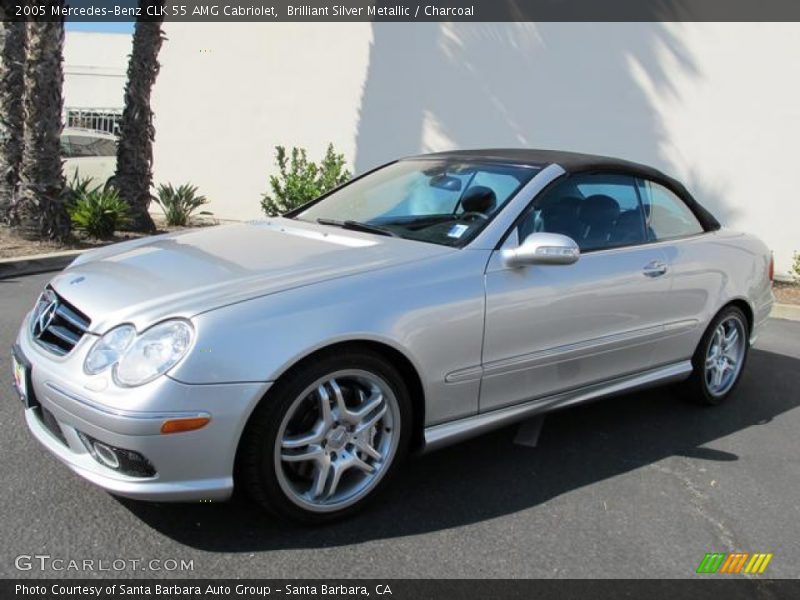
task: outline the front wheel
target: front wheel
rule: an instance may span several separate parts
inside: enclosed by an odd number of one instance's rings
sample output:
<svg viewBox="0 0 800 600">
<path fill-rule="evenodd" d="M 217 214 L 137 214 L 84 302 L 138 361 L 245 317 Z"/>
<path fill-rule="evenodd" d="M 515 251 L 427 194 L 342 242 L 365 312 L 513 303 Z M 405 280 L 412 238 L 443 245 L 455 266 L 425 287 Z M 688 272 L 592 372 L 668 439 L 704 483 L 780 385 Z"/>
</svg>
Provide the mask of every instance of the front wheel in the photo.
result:
<svg viewBox="0 0 800 600">
<path fill-rule="evenodd" d="M 337 355 L 328 355 L 300 366 L 278 381 L 256 409 L 245 430 L 239 452 L 239 474 L 250 495 L 272 512 L 305 521 L 322 522 L 342 517 L 357 510 L 384 485 L 406 452 L 410 436 L 410 402 L 406 386 L 396 369 L 381 357 L 366 352 L 347 352 Z"/>
<path fill-rule="evenodd" d="M 729 306 L 721 311 L 714 319 L 701 340 L 692 359 L 694 370 L 692 376 L 684 383 L 684 388 L 694 400 L 707 405 L 718 405 L 731 395 L 740 379 L 749 352 L 749 330 L 746 317 L 740 309 L 734 306 Z"/>
</svg>

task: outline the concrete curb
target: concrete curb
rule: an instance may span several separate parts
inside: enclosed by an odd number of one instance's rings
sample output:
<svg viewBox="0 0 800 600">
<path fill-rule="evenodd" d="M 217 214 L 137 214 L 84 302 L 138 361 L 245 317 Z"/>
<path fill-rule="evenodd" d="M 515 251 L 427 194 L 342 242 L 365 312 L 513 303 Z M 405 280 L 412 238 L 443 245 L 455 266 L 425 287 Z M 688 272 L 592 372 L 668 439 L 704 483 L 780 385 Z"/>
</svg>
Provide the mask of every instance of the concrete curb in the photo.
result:
<svg viewBox="0 0 800 600">
<path fill-rule="evenodd" d="M 779 319 L 783 319 L 795 321 L 800 321 L 800 305 L 781 304 L 777 303 L 773 305 L 770 315 L 771 318 Z"/>
<path fill-rule="evenodd" d="M 41 273 L 61 270 L 73 261 L 79 255 L 86 251 L 84 250 L 69 250 L 59 252 L 0 259 L 0 280 L 15 277 L 19 277 Z"/>
</svg>

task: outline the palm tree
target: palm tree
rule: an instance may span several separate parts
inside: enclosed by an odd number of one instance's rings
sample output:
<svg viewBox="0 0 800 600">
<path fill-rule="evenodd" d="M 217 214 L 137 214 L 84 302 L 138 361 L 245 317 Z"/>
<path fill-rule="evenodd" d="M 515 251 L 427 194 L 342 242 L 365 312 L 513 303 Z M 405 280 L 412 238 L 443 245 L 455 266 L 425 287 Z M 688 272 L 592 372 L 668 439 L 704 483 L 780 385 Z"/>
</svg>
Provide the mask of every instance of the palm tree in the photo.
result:
<svg viewBox="0 0 800 600">
<path fill-rule="evenodd" d="M 128 68 L 124 110 L 120 125 L 120 136 L 117 153 L 117 162 L 114 184 L 119 191 L 121 197 L 131 208 L 131 226 L 134 230 L 150 232 L 155 231 L 155 226 L 148 212 L 148 207 L 151 200 L 150 190 L 152 183 L 152 145 L 154 137 L 153 115 L 150 104 L 151 91 L 160 67 L 157 58 L 163 39 L 160 20 L 137 20 L 135 28 Z M 145 6 L 144 0 L 140 0 L 140 6 Z M 164 4 L 152 1 L 147 4 Z"/>
<path fill-rule="evenodd" d="M 12 203 L 19 179 L 19 168 L 22 155 L 24 124 L 23 99 L 26 33 L 25 22 L 0 22 L 0 221 L 6 219 Z M 0 18 L 5 16 L 4 9 L 0 9 Z"/>
<path fill-rule="evenodd" d="M 60 148 L 60 137 L 62 129 L 62 105 L 64 24 L 62 19 L 55 22 L 32 22 L 27 25 L 27 58 L 24 75 L 25 113 L 23 148 L 20 170 L 19 192 L 11 209 L 11 224 L 21 236 L 30 239 L 50 239 L 62 241 L 68 237 L 70 230 L 70 221 L 66 210 L 64 181 Z M 55 3 L 63 5 L 63 0 Z"/>
</svg>

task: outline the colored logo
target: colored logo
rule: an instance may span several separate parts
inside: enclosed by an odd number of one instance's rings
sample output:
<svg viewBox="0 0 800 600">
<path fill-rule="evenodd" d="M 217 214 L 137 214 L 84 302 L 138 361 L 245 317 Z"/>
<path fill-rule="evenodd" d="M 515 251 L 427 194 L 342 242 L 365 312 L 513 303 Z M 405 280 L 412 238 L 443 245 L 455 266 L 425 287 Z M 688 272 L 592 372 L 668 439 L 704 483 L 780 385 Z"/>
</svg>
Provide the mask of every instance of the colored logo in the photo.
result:
<svg viewBox="0 0 800 600">
<path fill-rule="evenodd" d="M 773 553 L 757 553 L 736 552 L 732 553 L 707 553 L 696 570 L 697 573 L 708 574 L 712 574 L 716 573 L 723 574 L 762 574 L 773 557 Z"/>
</svg>

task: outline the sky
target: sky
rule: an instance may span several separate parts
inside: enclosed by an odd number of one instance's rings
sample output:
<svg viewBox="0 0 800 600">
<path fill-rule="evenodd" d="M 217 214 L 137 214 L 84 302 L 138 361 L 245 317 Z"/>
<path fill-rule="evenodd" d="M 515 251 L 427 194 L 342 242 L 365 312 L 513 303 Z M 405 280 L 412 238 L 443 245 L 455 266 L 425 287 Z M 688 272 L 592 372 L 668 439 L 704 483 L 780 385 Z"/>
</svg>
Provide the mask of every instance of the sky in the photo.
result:
<svg viewBox="0 0 800 600">
<path fill-rule="evenodd" d="M 111 33 L 118 33 L 133 34 L 134 21 L 126 22 L 79 22 L 67 20 L 65 24 L 66 31 L 94 32 Z"/>
</svg>

